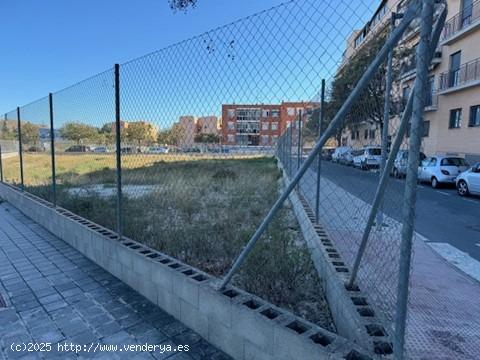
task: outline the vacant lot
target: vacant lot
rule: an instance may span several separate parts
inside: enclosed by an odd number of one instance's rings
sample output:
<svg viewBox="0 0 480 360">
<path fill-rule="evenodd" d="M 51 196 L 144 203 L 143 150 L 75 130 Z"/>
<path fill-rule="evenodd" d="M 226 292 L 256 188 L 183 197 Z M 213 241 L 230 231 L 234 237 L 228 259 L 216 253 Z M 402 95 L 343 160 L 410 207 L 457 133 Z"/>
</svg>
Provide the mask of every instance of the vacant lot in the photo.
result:
<svg viewBox="0 0 480 360">
<path fill-rule="evenodd" d="M 223 276 L 279 194 L 281 175 L 273 158 L 256 156 L 233 157 L 189 156 L 175 154 L 153 155 L 138 155 L 122 156 L 124 193 L 123 228 L 126 236 L 146 244 L 216 276 Z M 282 209 L 234 280 L 236 285 L 290 310 L 326 328 L 333 329 L 333 325 L 318 277 L 299 231 L 295 218 L 288 206 Z M 57 155 L 58 201 L 59 205 L 91 220 L 115 230 L 116 222 L 115 158 L 113 154 L 101 154 L 65 155 Z M 49 154 L 26 154 L 24 158 L 25 183 L 28 190 L 47 199 L 51 196 L 50 187 L 51 172 Z M 8 180 L 17 176 L 16 165 L 17 159 L 7 159 L 4 167 Z"/>
</svg>

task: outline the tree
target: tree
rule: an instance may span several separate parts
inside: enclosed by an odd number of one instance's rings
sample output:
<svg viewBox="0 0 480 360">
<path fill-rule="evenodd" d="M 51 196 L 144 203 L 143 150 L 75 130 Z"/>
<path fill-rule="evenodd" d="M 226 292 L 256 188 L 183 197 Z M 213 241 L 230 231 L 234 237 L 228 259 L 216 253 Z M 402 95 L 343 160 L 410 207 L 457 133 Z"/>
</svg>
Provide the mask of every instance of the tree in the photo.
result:
<svg viewBox="0 0 480 360">
<path fill-rule="evenodd" d="M 37 125 L 27 122 L 22 124 L 21 123 L 21 127 L 22 143 L 32 145 L 36 146 L 39 140 L 39 135 L 40 127 Z"/>
<path fill-rule="evenodd" d="M 175 124 L 169 129 L 167 129 L 159 132 L 157 138 L 157 142 L 161 144 L 172 145 L 179 145 L 185 134 L 184 127 L 179 124 Z"/>
<path fill-rule="evenodd" d="M 129 124 L 128 128 L 126 128 L 126 137 L 128 141 L 133 142 L 137 142 L 139 147 L 143 143 L 153 143 L 155 140 L 154 130 L 152 125 L 148 123 L 144 122 L 134 122 Z"/>
<path fill-rule="evenodd" d="M 197 0 L 169 0 L 169 3 L 172 10 L 177 11 L 177 10 L 186 11 L 188 10 L 188 8 L 192 7 L 192 8 L 196 6 Z"/>
<path fill-rule="evenodd" d="M 326 106 L 327 120 L 330 121 L 344 103 L 357 84 L 359 80 L 367 68 L 374 59 L 386 40 L 387 32 L 384 31 L 378 34 L 361 48 L 347 63 L 339 72 L 336 76 L 332 84 L 330 98 Z M 385 95 L 385 89 L 386 67 L 384 63 L 377 71 L 375 75 L 364 90 L 349 112 L 346 118 L 345 126 L 350 127 L 354 127 L 358 124 L 365 122 L 379 125 L 383 128 L 383 115 Z M 395 62 L 392 67 L 394 79 L 398 73 L 400 68 L 400 63 Z M 392 105 L 390 110 L 394 111 L 397 107 Z M 340 136 L 337 132 L 336 136 L 338 141 Z"/>
<path fill-rule="evenodd" d="M 63 125 L 60 129 L 60 133 L 62 137 L 68 140 L 73 141 L 78 144 L 85 141 L 90 140 L 94 140 L 98 139 L 98 130 L 94 127 L 88 125 L 75 122 L 71 122 Z"/>
<path fill-rule="evenodd" d="M 0 131 L 1 135 L 1 139 L 6 140 L 11 140 L 15 139 L 15 135 L 8 126 L 7 124 L 7 120 L 3 120 L 1 129 Z"/>
<path fill-rule="evenodd" d="M 207 144 L 218 143 L 220 142 L 220 138 L 218 134 L 210 133 L 200 133 L 196 135 L 195 134 L 194 141 L 196 143 L 205 143 Z"/>
</svg>

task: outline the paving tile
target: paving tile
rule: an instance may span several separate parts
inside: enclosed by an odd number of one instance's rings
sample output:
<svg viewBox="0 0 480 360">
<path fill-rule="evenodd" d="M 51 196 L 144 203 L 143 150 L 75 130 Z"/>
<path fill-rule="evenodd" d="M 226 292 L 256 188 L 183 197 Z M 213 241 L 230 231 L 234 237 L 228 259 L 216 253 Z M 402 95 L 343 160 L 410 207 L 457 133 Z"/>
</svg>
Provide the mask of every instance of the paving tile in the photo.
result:
<svg viewBox="0 0 480 360">
<path fill-rule="evenodd" d="M 4 287 L 12 301 L 12 307 L 0 311 L 0 360 L 23 358 L 42 359 L 158 359 L 211 359 L 220 360 L 229 359 L 224 354 L 155 305 L 59 239 L 52 235 L 4 202 L 0 207 L 0 285 Z M 159 344 L 175 346 L 179 343 L 190 343 L 191 353 L 156 352 L 151 354 L 143 352 L 92 353 L 75 353 L 56 350 L 56 345 L 65 341 L 82 344 L 98 342 L 117 345 L 132 344 Z M 2 345 L 13 341 L 18 342 L 44 341 L 53 343 L 51 353 L 13 353 Z"/>
</svg>

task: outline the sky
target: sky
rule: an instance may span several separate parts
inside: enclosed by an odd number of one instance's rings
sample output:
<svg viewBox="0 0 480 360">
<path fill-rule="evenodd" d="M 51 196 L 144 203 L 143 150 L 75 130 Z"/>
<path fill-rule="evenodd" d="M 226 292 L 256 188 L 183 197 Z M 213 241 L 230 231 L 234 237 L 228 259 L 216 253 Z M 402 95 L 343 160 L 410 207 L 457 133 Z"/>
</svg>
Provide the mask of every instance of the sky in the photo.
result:
<svg viewBox="0 0 480 360">
<path fill-rule="evenodd" d="M 124 96 L 124 113 L 126 118 L 149 118 L 159 122 L 165 122 L 179 115 L 194 112 L 199 115 L 220 111 L 219 104 L 226 102 L 295 100 L 314 96 L 321 77 L 331 76 L 345 46 L 345 38 L 370 17 L 378 2 L 356 0 L 332 2 L 324 0 L 298 0 L 216 30 L 211 30 L 236 20 L 281 4 L 282 0 L 198 0 L 198 5 L 186 13 L 171 11 L 167 0 L 88 0 L 76 1 L 54 0 L 2 0 L 0 4 L 2 19 L 0 39 L 3 49 L 0 59 L 0 114 L 31 102 L 109 69 L 116 63 L 125 64 L 121 68 Z M 58 107 L 64 122 L 78 117 L 100 122 L 111 115 L 110 103 L 106 108 L 105 103 L 111 96 L 112 72 L 107 72 L 72 89 L 58 93 Z M 165 48 L 167 49 L 133 62 L 128 61 Z M 171 47 L 200 34 L 204 35 Z"/>
</svg>

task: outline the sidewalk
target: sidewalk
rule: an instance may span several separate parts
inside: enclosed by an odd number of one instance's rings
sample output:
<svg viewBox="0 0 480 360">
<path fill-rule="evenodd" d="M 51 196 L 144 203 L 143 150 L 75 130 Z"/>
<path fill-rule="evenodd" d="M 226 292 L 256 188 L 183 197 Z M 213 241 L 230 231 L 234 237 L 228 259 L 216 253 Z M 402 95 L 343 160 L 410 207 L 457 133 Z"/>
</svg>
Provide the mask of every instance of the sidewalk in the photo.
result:
<svg viewBox="0 0 480 360">
<path fill-rule="evenodd" d="M 197 359 L 215 359 L 220 360 L 229 358 L 182 324 L 69 246 L 23 215 L 12 206 L 4 202 L 0 204 L 0 295 L 6 300 L 6 308 L 0 307 L 0 360 L 18 358 L 94 358 L 115 359 L 119 358 L 188 360 Z M 162 345 L 163 351 L 158 347 L 156 351 L 146 352 L 118 350 L 114 352 L 94 352 L 97 343 L 117 345 L 141 344 Z M 52 350 L 43 352 L 11 351 L 11 344 L 51 342 Z M 86 346 L 77 354 L 63 350 L 57 352 L 57 344 L 66 342 Z M 189 352 L 165 351 L 167 344 L 174 348 L 180 345 L 189 345 Z"/>
<path fill-rule="evenodd" d="M 417 233 L 414 240 L 409 307 L 409 316 L 407 328 L 407 350 L 410 357 L 416 359 L 478 359 L 480 355 L 480 283 L 460 271 L 442 258 L 426 243 L 424 238 Z M 372 302 L 386 313 L 391 321 L 395 311 L 399 248 L 399 231 L 401 224 L 387 216 L 384 220 L 389 226 L 380 232 L 373 231 L 360 269 L 358 281 L 361 288 L 365 290 Z M 322 200 L 320 213 L 323 225 L 344 259 L 351 266 L 360 242 L 367 215 L 371 206 L 327 179 L 322 178 L 320 196 Z M 314 208 L 315 187 L 303 180 L 301 186 L 302 193 L 309 203 Z M 317 175 L 310 169 L 303 179 L 314 179 Z"/>
</svg>

